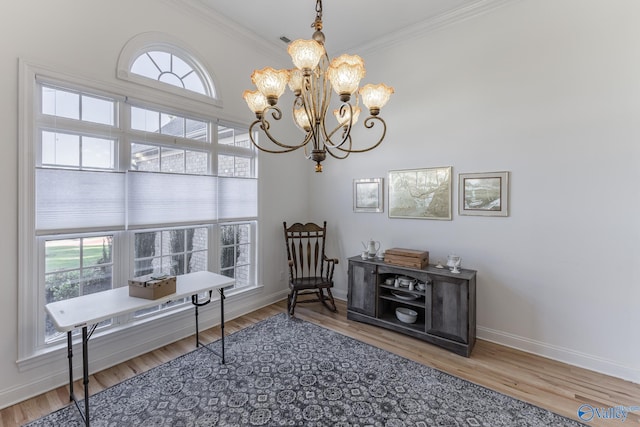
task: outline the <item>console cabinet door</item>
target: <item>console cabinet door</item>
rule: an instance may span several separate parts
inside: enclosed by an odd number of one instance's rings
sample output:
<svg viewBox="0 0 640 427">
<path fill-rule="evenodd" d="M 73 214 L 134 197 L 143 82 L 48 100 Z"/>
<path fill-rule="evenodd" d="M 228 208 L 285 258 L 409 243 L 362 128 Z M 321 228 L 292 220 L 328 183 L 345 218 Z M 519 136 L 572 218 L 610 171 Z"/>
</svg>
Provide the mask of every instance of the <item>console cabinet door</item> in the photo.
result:
<svg viewBox="0 0 640 427">
<path fill-rule="evenodd" d="M 376 293 L 377 267 L 374 265 L 350 261 L 348 269 L 349 280 L 348 281 L 349 286 L 348 293 L 348 310 L 358 312 L 373 317 L 376 315 Z"/>
<path fill-rule="evenodd" d="M 433 335 L 463 343 L 468 343 L 468 308 L 469 304 L 468 297 L 468 281 L 444 276 L 431 275 L 432 282 L 428 286 L 426 294 L 426 306 L 432 308 L 427 311 L 426 328 L 427 333 Z"/>
</svg>

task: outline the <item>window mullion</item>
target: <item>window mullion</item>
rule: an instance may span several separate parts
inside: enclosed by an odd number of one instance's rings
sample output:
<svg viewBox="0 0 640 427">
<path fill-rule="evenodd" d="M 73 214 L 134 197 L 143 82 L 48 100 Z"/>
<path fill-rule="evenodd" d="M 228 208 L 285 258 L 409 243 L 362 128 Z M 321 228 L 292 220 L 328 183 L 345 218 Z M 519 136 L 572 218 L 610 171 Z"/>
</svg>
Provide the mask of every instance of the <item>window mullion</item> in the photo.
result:
<svg viewBox="0 0 640 427">
<path fill-rule="evenodd" d="M 66 173 L 83 173 L 83 185 L 89 175 L 131 177 L 132 144 L 140 144 L 143 155 L 151 155 L 153 146 L 177 149 L 176 153 L 157 160 L 181 162 L 187 174 L 182 179 L 214 181 L 206 194 L 199 196 L 200 200 L 220 201 L 220 185 L 217 181 L 218 155 L 228 149 L 234 156 L 255 159 L 255 150 L 233 145 L 218 146 L 218 124 L 210 118 L 215 112 L 193 95 L 188 102 L 178 99 L 174 102 L 170 99 L 139 88 L 130 93 L 143 99 L 141 103 L 130 101 L 124 96 L 107 94 L 108 86 L 78 78 L 76 83 L 55 80 L 52 85 L 47 78 L 31 83 L 33 87 L 28 100 L 31 111 L 25 116 L 32 129 L 20 133 L 27 135 L 23 157 L 31 160 L 23 166 L 35 176 L 34 169 Z M 107 276 L 111 274 L 111 288 L 125 287 L 143 263 L 136 264 L 136 234 L 150 230 L 130 230 L 125 222 L 123 231 L 111 223 L 98 227 L 96 212 L 109 212 L 112 208 L 112 199 L 89 201 L 93 209 L 87 226 L 81 229 L 77 221 L 62 230 L 57 222 L 49 228 L 43 228 L 39 237 L 34 223 L 21 233 L 30 243 L 37 262 L 30 272 L 22 272 L 22 278 L 32 276 L 33 280 L 21 280 L 21 285 L 29 289 L 20 293 L 20 305 L 26 306 L 25 299 L 31 301 L 25 311 L 29 314 L 20 318 L 20 329 L 28 342 L 21 345 L 20 357 L 33 355 L 35 351 L 44 351 L 60 342 L 60 337 L 53 336 L 51 326 L 47 324 L 43 306 L 51 299 L 68 298 L 71 293 L 99 292 L 108 286 Z M 157 255 L 161 265 L 162 257 L 182 257 L 182 271 L 202 269 L 205 261 L 207 270 L 219 272 L 221 265 L 221 234 L 218 222 L 219 209 L 214 205 L 205 216 L 192 221 L 194 214 L 176 223 L 167 218 L 150 225 L 154 231 L 183 230 L 183 251 L 158 242 Z M 65 238 L 79 239 L 79 247 L 72 251 L 79 259 L 71 270 L 56 270 L 67 264 L 51 265 L 45 256 L 56 243 L 51 241 Z M 241 237 L 234 232 L 233 250 L 235 257 L 227 267 L 249 269 L 249 275 L 253 281 L 255 266 L 253 237 L 246 242 L 246 231 Z M 110 264 L 96 247 L 97 243 L 88 239 L 99 236 L 112 236 Z M 147 112 L 140 116 L 132 107 L 147 108 L 158 113 L 158 132 L 146 126 L 144 121 L 156 123 Z M 141 317 L 131 314 L 112 319 L 111 327 L 130 323 Z M 104 189 L 97 194 L 107 194 L 111 188 L 129 188 L 101 178 L 96 185 L 104 183 Z M 27 210 L 37 216 L 38 187 L 31 190 L 32 205 Z M 192 224 L 198 230 L 190 253 L 187 232 Z M 79 150 L 79 157 L 85 155 L 88 171 L 83 171 L 85 163 L 81 157 L 78 165 L 73 163 L 74 146 Z M 234 230 L 247 223 L 246 219 L 234 214 L 235 225 Z M 250 250 L 249 257 L 239 263 L 237 259 L 241 251 Z M 169 119 L 182 120 L 181 124 L 161 119 L 162 114 L 170 114 Z M 98 159 L 106 159 L 110 154 L 108 171 Z M 160 174 L 174 183 L 178 180 L 174 175 Z M 116 199 L 127 202 L 130 194 L 125 193 Z M 46 140 L 42 141 L 42 131 L 56 132 L 60 135 L 45 134 Z M 46 165 L 42 167 L 43 144 L 45 144 Z M 47 292 L 47 283 L 55 288 L 55 295 Z M 73 284 L 70 290 L 65 286 L 60 288 L 61 283 Z M 231 126 L 235 129 L 246 132 L 243 126 Z M 88 200 L 84 194 L 77 192 L 81 200 Z M 43 85 L 55 90 L 43 92 Z M 76 92 L 79 97 L 77 105 L 73 102 Z M 60 200 L 67 197 L 53 195 L 54 199 Z M 189 254 L 193 257 L 191 263 L 186 262 Z M 256 223 L 250 222 L 252 233 Z M 56 341 L 45 342 L 48 336 Z M 150 216 L 143 211 L 145 221 Z M 198 174 L 213 175 L 199 178 Z M 176 173 L 172 163 L 170 170 Z"/>
<path fill-rule="evenodd" d="M 119 171 L 128 171 L 131 167 L 131 141 L 130 137 L 131 133 L 129 130 L 131 127 L 131 114 L 129 106 L 124 102 L 118 102 L 118 122 L 120 133 L 120 137 L 117 146 L 118 154 L 117 152 L 118 163 L 117 167 Z"/>
</svg>

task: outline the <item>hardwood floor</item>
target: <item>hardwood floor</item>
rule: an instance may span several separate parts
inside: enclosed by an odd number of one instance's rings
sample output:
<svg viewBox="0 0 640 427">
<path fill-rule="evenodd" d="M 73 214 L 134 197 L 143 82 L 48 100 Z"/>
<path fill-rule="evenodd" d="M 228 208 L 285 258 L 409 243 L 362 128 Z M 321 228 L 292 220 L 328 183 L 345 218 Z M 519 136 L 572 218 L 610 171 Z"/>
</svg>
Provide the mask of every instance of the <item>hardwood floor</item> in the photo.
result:
<svg viewBox="0 0 640 427">
<path fill-rule="evenodd" d="M 533 355 L 478 339 L 470 358 L 465 358 L 413 338 L 372 326 L 346 320 L 346 303 L 338 301 L 338 313 L 331 313 L 319 304 L 304 304 L 296 307 L 296 317 L 315 323 L 343 334 L 486 387 L 547 409 L 570 418 L 577 419 L 577 411 L 581 404 L 589 404 L 596 408 L 608 408 L 618 406 L 640 406 L 640 385 Z M 90 393 L 93 394 L 194 349 L 194 337 L 189 337 L 95 374 L 90 377 Z M 0 425 L 8 427 L 19 426 L 69 404 L 68 387 L 64 386 L 4 409 L 0 413 Z M 282 301 L 225 323 L 225 333 L 230 334 L 271 316 L 286 311 L 286 302 Z M 217 340 L 221 334 L 218 326 L 201 332 L 201 341 L 206 342 Z M 622 425 L 620 420 L 606 420 L 594 418 L 588 426 L 605 426 Z M 623 425 L 640 425 L 640 412 L 630 412 Z M 79 380 L 74 385 L 77 395 L 82 396 L 82 384 Z"/>
</svg>

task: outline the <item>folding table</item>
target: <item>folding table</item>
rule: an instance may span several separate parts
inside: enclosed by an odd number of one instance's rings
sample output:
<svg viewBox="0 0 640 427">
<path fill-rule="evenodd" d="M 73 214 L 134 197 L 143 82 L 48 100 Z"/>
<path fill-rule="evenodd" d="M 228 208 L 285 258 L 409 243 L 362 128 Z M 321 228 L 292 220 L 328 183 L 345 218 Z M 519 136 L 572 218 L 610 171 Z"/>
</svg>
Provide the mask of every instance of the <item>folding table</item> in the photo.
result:
<svg viewBox="0 0 640 427">
<path fill-rule="evenodd" d="M 88 341 L 98 324 L 103 321 L 115 317 L 161 304 L 165 302 L 191 296 L 191 301 L 195 308 L 196 348 L 201 345 L 199 338 L 198 308 L 208 304 L 211 300 L 213 290 L 217 289 L 220 295 L 220 307 L 222 346 L 221 362 L 225 364 L 224 347 L 224 288 L 234 284 L 235 280 L 231 278 L 207 271 L 201 271 L 177 276 L 176 292 L 161 298 L 152 300 L 128 296 L 128 287 L 123 287 L 46 304 L 45 309 L 52 319 L 55 326 L 58 331 L 67 333 L 67 354 L 69 366 L 69 378 L 70 398 L 75 404 L 85 422 L 86 427 L 90 425 L 89 401 L 88 385 L 89 379 Z M 84 415 L 73 390 L 73 369 L 72 332 L 80 327 L 82 331 L 83 375 L 84 393 Z M 197 294 L 208 292 L 208 297 L 200 301 Z"/>
</svg>

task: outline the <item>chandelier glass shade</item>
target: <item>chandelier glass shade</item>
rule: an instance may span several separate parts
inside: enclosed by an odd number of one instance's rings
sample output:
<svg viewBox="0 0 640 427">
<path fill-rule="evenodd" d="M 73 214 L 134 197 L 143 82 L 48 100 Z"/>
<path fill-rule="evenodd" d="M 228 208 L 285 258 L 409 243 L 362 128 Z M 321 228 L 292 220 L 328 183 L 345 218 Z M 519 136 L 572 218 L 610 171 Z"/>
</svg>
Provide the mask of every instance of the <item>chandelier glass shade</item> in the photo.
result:
<svg viewBox="0 0 640 427">
<path fill-rule="evenodd" d="M 316 163 L 315 170 L 320 173 L 327 153 L 334 158 L 343 159 L 351 153 L 365 152 L 374 149 L 382 142 L 386 134 L 386 123 L 378 114 L 394 92 L 393 88 L 383 84 L 359 86 L 366 73 L 364 62 L 360 56 L 343 54 L 330 61 L 324 47 L 325 36 L 322 32 L 322 0 L 316 0 L 316 18 L 312 26 L 316 30 L 311 40 L 295 40 L 289 44 L 288 51 L 295 68 L 278 70 L 268 67 L 253 72 L 251 79 L 257 90 L 247 90 L 242 94 L 249 108 L 256 115 L 256 120 L 251 124 L 249 133 L 252 143 L 260 150 L 271 153 L 284 153 L 303 148 L 306 157 Z M 283 114 L 276 104 L 288 85 L 295 97 L 292 110 L 293 121 L 304 134 L 304 138 L 297 144 L 283 143 L 274 137 L 269 119 L 280 120 Z M 352 144 L 351 131 L 361 113 L 360 100 L 369 111 L 369 115 L 364 121 L 364 127 L 371 130 L 377 121 L 381 128 L 378 139 L 364 148 L 357 148 Z M 258 143 L 254 137 L 256 125 L 272 144 Z M 330 110 L 332 89 L 339 98 L 340 102 L 338 108 Z M 327 118 L 334 123 L 329 125 Z"/>
</svg>

